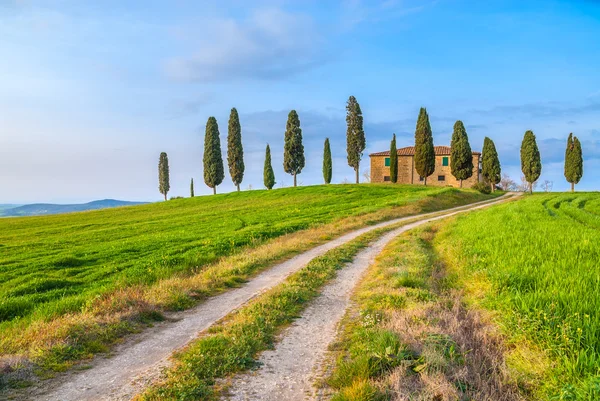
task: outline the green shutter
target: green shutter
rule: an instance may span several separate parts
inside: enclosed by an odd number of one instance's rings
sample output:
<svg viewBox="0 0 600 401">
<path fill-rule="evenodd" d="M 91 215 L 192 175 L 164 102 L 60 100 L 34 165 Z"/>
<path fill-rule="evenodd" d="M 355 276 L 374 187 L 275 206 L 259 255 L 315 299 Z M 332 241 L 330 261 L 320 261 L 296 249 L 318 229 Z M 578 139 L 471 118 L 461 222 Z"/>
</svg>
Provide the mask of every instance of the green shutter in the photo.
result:
<svg viewBox="0 0 600 401">
<path fill-rule="evenodd" d="M 388 167 L 390 166 L 390 159 L 391 158 L 387 157 L 385 159 L 385 166 L 389 166 Z"/>
<path fill-rule="evenodd" d="M 447 157 L 443 157 L 442 160 L 442 165 L 444 166 L 448 166 L 449 164 L 449 158 Z"/>
</svg>

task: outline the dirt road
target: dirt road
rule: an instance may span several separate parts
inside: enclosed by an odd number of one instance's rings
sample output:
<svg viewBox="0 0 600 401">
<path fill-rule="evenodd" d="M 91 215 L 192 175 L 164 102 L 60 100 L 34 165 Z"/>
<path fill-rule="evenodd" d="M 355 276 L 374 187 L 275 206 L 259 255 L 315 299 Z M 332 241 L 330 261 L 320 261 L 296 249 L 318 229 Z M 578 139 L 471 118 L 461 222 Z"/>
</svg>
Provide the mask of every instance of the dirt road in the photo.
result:
<svg viewBox="0 0 600 401">
<path fill-rule="evenodd" d="M 405 225 L 386 234 L 359 253 L 351 263 L 338 272 L 336 279 L 324 288 L 321 294 L 283 334 L 275 349 L 263 352 L 259 360 L 261 368 L 254 372 L 240 375 L 234 379 L 225 400 L 242 401 L 250 400 L 271 401 L 300 401 L 317 399 L 314 386 L 315 373 L 326 355 L 328 345 L 336 338 L 336 328 L 349 305 L 351 292 L 365 271 L 388 243 L 402 233 L 430 222 L 465 212 L 458 211 L 435 217 L 427 218 Z M 474 206 L 468 210 L 478 209 L 489 205 Z"/>
</svg>

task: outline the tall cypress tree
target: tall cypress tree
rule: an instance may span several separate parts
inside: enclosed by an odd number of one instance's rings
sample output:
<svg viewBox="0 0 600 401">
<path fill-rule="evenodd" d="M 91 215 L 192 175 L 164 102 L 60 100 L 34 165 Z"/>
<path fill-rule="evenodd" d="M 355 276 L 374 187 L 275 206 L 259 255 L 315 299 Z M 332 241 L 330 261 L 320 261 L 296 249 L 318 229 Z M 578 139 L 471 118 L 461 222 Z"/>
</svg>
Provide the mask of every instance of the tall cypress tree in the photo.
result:
<svg viewBox="0 0 600 401">
<path fill-rule="evenodd" d="M 568 137 L 565 157 L 564 174 L 568 182 L 571 183 L 571 191 L 574 192 L 574 186 L 581 180 L 583 173 L 583 162 L 581 144 L 577 137 L 573 137 L 572 132 Z"/>
<path fill-rule="evenodd" d="M 167 201 L 167 194 L 170 190 L 169 173 L 169 169 L 168 158 L 167 153 L 163 152 L 160 154 L 158 167 L 159 173 L 159 192 L 164 195 L 164 200 Z"/>
<path fill-rule="evenodd" d="M 271 162 L 271 154 L 269 145 L 267 143 L 266 149 L 264 167 L 264 171 L 263 175 L 264 183 L 265 187 L 269 190 L 271 190 L 275 184 L 275 178 L 274 173 Z"/>
<path fill-rule="evenodd" d="M 473 174 L 473 157 L 466 130 L 462 121 L 458 120 L 454 125 L 451 146 L 451 161 L 450 159 L 451 172 L 454 177 L 460 181 L 460 188 L 462 188 L 463 180 L 470 178 Z"/>
<path fill-rule="evenodd" d="M 390 148 L 390 181 L 393 183 L 397 183 L 398 173 L 398 158 L 395 132 L 391 141 Z"/>
<path fill-rule="evenodd" d="M 224 171 L 218 126 L 217 121 L 215 117 L 209 117 L 206 127 L 204 149 L 204 155 L 203 159 L 204 167 L 204 180 L 207 186 L 213 189 L 213 194 L 216 194 L 216 187 L 221 184 L 224 178 Z"/>
<path fill-rule="evenodd" d="M 296 110 L 290 111 L 286 125 L 284 151 L 284 159 L 283 166 L 286 173 L 293 175 L 294 179 L 294 187 L 297 187 L 297 174 L 300 174 L 305 165 L 304 148 L 302 141 L 302 131 L 300 127 L 300 121 Z"/>
<path fill-rule="evenodd" d="M 190 185 L 190 197 L 194 198 L 193 197 L 195 196 L 194 191 L 194 185 L 193 178 L 191 178 Z"/>
<path fill-rule="evenodd" d="M 228 124 L 228 152 L 227 156 L 230 175 L 234 184 L 237 188 L 238 193 L 240 190 L 240 185 L 243 179 L 245 168 L 243 158 L 243 150 L 241 134 L 241 127 L 238 114 L 237 109 L 232 107 Z"/>
<path fill-rule="evenodd" d="M 495 186 L 500 182 L 501 178 L 501 168 L 497 152 L 495 146 L 494 142 L 489 138 L 485 136 L 482 152 L 482 175 L 485 181 L 489 183 L 492 191 L 495 191 Z"/>
<path fill-rule="evenodd" d="M 354 169 L 356 174 L 356 183 L 359 184 L 359 169 L 362 153 L 366 147 L 366 140 L 363 125 L 363 118 L 361 109 L 359 104 L 354 96 L 350 96 L 346 106 L 347 113 L 346 117 L 347 127 L 347 155 L 348 165 Z"/>
<path fill-rule="evenodd" d="M 414 163 L 417 173 L 424 178 L 424 186 L 427 182 L 427 177 L 431 175 L 435 170 L 435 152 L 433 142 L 432 132 L 427 112 L 425 108 L 421 108 L 420 111 L 416 127 L 415 136 L 415 148 Z"/>
<path fill-rule="evenodd" d="M 326 138 L 324 144 L 323 168 L 323 174 L 325 184 L 330 184 L 332 177 L 332 159 L 329 138 Z"/>
<path fill-rule="evenodd" d="M 521 160 L 521 168 L 526 180 L 529 184 L 530 193 L 532 193 L 533 182 L 537 181 L 537 180 L 541 174 L 542 167 L 540 155 L 535 136 L 531 130 L 527 130 L 525 134 L 522 143 L 520 152 Z"/>
</svg>

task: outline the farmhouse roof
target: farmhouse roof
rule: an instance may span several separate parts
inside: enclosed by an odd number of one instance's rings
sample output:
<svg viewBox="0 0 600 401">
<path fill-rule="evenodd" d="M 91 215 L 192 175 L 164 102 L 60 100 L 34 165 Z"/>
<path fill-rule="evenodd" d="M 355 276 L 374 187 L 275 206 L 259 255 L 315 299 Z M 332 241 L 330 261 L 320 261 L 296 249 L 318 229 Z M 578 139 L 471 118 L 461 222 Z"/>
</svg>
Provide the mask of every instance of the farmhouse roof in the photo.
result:
<svg viewBox="0 0 600 401">
<path fill-rule="evenodd" d="M 415 153 L 414 146 L 408 146 L 410 147 L 405 147 L 397 149 L 398 156 L 414 156 Z M 434 146 L 434 151 L 436 155 L 451 155 L 451 148 L 448 146 Z M 372 153 L 369 155 L 370 157 L 375 156 L 389 156 L 391 151 L 387 150 L 387 151 Z M 480 155 L 480 152 L 471 152 L 475 155 Z"/>
</svg>

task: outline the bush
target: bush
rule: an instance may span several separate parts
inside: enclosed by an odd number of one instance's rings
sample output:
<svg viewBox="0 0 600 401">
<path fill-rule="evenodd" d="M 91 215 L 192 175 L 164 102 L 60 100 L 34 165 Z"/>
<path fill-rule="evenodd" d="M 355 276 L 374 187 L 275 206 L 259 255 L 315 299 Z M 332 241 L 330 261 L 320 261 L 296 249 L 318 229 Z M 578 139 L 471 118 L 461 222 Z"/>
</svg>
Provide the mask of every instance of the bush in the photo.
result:
<svg viewBox="0 0 600 401">
<path fill-rule="evenodd" d="M 487 183 L 483 182 L 478 182 L 472 186 L 472 189 L 474 189 L 484 194 L 489 194 L 491 193 L 491 189 L 489 185 Z"/>
</svg>

